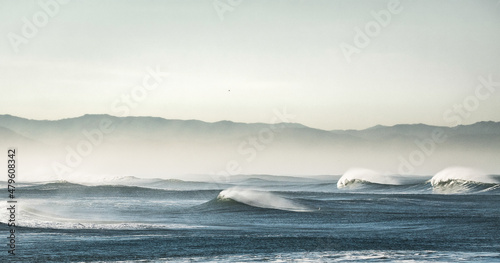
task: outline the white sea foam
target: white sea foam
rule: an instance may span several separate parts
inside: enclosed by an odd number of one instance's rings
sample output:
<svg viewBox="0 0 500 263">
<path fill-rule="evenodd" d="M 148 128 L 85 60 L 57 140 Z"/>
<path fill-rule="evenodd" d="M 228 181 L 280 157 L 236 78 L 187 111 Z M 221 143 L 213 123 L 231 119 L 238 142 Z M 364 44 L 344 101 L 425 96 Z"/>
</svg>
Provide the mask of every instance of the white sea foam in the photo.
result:
<svg viewBox="0 0 500 263">
<path fill-rule="evenodd" d="M 278 263 L 287 262 L 390 262 L 406 262 L 410 263 L 423 262 L 457 262 L 461 261 L 470 262 L 493 262 L 498 260 L 500 253 L 492 252 L 465 252 L 455 251 L 451 252 L 445 251 L 426 251 L 402 250 L 398 251 L 390 250 L 368 250 L 366 251 L 331 251 L 309 252 L 274 253 L 258 254 L 236 254 L 213 256 L 164 258 L 160 259 L 161 261 L 191 262 L 274 262 Z M 128 262 L 137 262 L 135 261 L 125 261 Z"/>
</svg>

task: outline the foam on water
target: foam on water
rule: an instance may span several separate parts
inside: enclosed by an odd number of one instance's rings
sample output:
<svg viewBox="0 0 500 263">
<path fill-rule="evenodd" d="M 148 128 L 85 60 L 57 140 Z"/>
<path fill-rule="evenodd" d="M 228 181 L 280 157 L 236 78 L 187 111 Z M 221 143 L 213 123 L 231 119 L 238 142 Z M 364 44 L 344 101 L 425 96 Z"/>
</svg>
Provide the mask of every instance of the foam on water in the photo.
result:
<svg viewBox="0 0 500 263">
<path fill-rule="evenodd" d="M 284 198 L 272 193 L 260 191 L 245 189 L 238 187 L 234 187 L 227 189 L 220 192 L 216 200 L 224 201 L 231 200 L 248 205 L 256 207 L 274 209 L 290 211 L 299 212 L 308 212 L 313 210 L 303 205 L 297 203 L 292 200 Z"/>
<path fill-rule="evenodd" d="M 210 257 L 169 258 L 161 259 L 166 261 L 187 262 L 277 262 L 369 262 L 430 262 L 456 262 L 460 261 L 473 262 L 492 262 L 497 261 L 500 257 L 500 253 L 478 252 L 452 252 L 430 251 L 376 251 L 371 250 L 367 251 L 334 251 L 312 252 L 273 253 L 269 254 L 243 254 L 229 255 Z M 128 262 L 136 262 L 134 261 L 125 261 Z"/>
</svg>

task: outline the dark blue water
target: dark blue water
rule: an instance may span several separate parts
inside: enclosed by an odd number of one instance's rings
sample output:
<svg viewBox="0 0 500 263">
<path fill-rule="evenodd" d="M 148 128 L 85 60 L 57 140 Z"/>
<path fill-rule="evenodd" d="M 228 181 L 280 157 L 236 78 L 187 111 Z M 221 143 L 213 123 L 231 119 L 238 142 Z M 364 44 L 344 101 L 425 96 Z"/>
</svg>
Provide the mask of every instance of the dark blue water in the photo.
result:
<svg viewBox="0 0 500 263">
<path fill-rule="evenodd" d="M 354 181 L 346 187 L 337 188 L 337 180 L 313 179 L 290 180 L 254 179 L 250 176 L 248 180 L 220 183 L 187 182 L 167 180 L 136 180 L 105 185 L 74 184 L 66 182 L 27 184 L 17 189 L 19 209 L 17 213 L 17 248 L 15 256 L 7 256 L 7 247 L 4 258 L 19 262 L 144 261 L 227 261 L 299 261 L 382 261 L 386 260 L 443 261 L 500 261 L 500 192 L 498 184 L 453 180 L 432 184 L 425 180 L 409 184 L 387 185 L 360 180 Z M 1 221 L 5 230 L 7 213 L 3 212 Z"/>
</svg>

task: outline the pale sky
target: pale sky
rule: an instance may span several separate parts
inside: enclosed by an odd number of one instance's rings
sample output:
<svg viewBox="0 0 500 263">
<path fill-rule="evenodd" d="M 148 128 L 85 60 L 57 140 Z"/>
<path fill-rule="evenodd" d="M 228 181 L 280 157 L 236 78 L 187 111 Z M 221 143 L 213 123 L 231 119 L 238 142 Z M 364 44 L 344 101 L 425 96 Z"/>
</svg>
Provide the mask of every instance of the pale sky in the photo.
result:
<svg viewBox="0 0 500 263">
<path fill-rule="evenodd" d="M 229 120 L 237 122 L 271 122 L 275 108 L 296 115 L 291 121 L 322 129 L 363 129 L 379 124 L 418 123 L 453 126 L 458 117 L 465 124 L 489 120 L 500 121 L 500 84 L 480 90 L 481 100 L 475 94 L 481 78 L 500 82 L 500 1 L 402 1 L 384 28 L 372 15 L 388 8 L 389 1 L 262 1 L 250 0 L 186 1 L 75 1 L 43 7 L 36 1 L 0 0 L 0 113 L 35 119 L 59 119 L 91 114 L 108 114 L 122 116 L 155 116 L 171 119 L 197 119 L 210 122 Z M 169 74 L 161 74 L 163 81 L 156 89 L 148 90 L 134 108 L 117 112 L 122 94 L 131 93 L 148 75 L 148 68 L 157 68 Z M 365 32 L 366 25 L 375 25 L 381 30 L 368 36 L 369 43 L 350 56 L 351 62 L 347 61 L 341 49 L 342 42 L 355 47 L 356 27 Z M 456 112 L 444 113 L 465 101 L 470 109 L 461 116 Z M 221 8 L 235 4 L 220 17 L 214 3 Z M 37 24 L 35 33 L 27 30 L 26 21 Z M 50 0 L 41 3 L 58 3 Z"/>
</svg>

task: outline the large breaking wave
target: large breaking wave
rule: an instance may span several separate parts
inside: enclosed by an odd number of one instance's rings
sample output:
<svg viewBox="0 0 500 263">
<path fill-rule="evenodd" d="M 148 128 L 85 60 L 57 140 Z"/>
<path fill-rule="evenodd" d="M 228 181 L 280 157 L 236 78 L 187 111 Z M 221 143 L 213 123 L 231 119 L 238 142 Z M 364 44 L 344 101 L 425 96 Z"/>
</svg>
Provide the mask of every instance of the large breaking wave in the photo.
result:
<svg viewBox="0 0 500 263">
<path fill-rule="evenodd" d="M 428 181 L 432 186 L 435 192 L 443 194 L 451 193 L 452 194 L 459 193 L 482 192 L 486 192 L 500 188 L 500 181 L 498 176 L 487 174 L 475 169 L 464 167 L 449 167 L 439 172 Z"/>
</svg>

